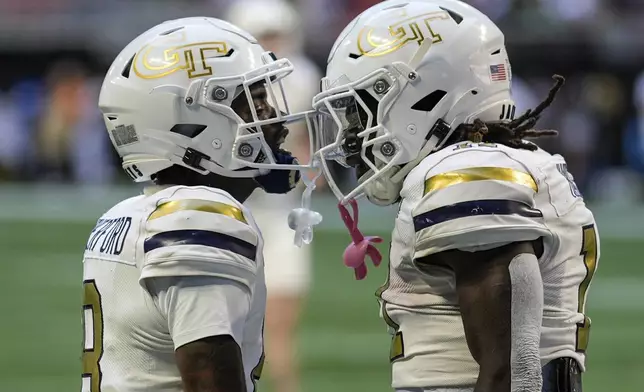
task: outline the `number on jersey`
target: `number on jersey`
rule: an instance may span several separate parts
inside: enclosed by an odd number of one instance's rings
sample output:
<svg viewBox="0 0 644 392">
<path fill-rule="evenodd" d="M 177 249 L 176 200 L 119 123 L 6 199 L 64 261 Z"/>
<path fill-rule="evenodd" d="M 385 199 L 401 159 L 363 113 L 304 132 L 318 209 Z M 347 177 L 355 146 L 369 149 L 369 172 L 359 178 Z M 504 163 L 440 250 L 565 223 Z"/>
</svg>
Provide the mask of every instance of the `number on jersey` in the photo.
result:
<svg viewBox="0 0 644 392">
<path fill-rule="evenodd" d="M 591 323 L 590 318 L 585 315 L 585 311 L 586 299 L 589 287 L 597 267 L 598 253 L 596 230 L 594 225 L 589 225 L 582 228 L 582 248 L 580 254 L 583 258 L 584 265 L 587 271 L 586 275 L 579 288 L 578 297 L 578 312 L 584 314 L 584 322 L 577 324 L 576 345 L 576 350 L 584 353 L 587 349 L 589 341 L 589 334 Z"/>
<path fill-rule="evenodd" d="M 556 166 L 559 172 L 565 177 L 569 184 L 572 195 L 577 198 L 582 197 L 582 195 L 579 189 L 574 180 L 574 177 L 569 172 L 565 163 L 560 163 L 556 165 Z"/>
<path fill-rule="evenodd" d="M 94 280 L 87 280 L 83 282 L 84 292 L 82 321 L 83 319 L 83 337 L 82 372 L 82 392 L 100 392 L 101 372 L 99 362 L 103 353 L 103 315 L 101 301 L 101 297 Z"/>
</svg>

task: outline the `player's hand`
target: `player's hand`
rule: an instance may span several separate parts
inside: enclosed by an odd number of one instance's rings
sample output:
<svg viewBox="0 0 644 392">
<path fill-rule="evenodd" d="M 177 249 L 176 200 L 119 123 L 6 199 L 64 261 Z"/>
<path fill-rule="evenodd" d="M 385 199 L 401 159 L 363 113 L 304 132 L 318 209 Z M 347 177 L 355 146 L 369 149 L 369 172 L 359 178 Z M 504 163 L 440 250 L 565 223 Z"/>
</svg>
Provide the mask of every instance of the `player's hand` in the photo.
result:
<svg viewBox="0 0 644 392">
<path fill-rule="evenodd" d="M 300 181 L 301 175 L 299 170 L 284 170 L 272 169 L 269 173 L 255 178 L 256 181 L 265 192 L 272 194 L 285 194 L 291 191 L 297 184 Z M 286 165 L 299 165 L 298 160 L 287 150 L 280 149 L 280 150 L 273 152 L 275 159 L 275 163 Z"/>
</svg>

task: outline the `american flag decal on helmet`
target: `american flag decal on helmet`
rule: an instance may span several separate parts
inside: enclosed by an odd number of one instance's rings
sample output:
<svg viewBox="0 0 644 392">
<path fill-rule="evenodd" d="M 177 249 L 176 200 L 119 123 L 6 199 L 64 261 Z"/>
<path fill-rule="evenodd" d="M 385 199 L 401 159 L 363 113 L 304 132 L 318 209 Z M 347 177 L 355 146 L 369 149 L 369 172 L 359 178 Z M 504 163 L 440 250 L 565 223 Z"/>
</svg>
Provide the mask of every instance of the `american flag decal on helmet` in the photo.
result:
<svg viewBox="0 0 644 392">
<path fill-rule="evenodd" d="M 497 64 L 495 65 L 491 65 L 490 68 L 490 72 L 491 80 L 494 82 L 505 81 L 507 80 L 507 75 L 506 66 L 503 64 Z"/>
</svg>

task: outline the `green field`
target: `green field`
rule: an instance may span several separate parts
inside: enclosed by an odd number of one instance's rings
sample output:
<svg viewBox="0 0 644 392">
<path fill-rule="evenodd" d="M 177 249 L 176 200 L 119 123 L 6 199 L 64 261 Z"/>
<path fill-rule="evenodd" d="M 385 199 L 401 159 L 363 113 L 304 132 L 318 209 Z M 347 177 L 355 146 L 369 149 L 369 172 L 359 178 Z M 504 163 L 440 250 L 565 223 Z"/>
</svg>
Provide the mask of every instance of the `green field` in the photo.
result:
<svg viewBox="0 0 644 392">
<path fill-rule="evenodd" d="M 0 226 L 0 248 L 2 255 L 0 286 L 2 353 L 0 357 L 0 391 L 31 392 L 63 392 L 78 391 L 80 383 L 80 349 L 81 345 L 80 308 L 81 256 L 91 224 L 43 222 L 14 222 L 4 220 Z M 339 257 L 347 239 L 343 233 L 318 233 L 315 242 L 315 279 L 300 336 L 304 392 L 388 391 L 389 380 L 388 349 L 389 338 L 378 315 L 374 291 L 384 281 L 385 268 L 371 271 L 368 280 L 361 282 L 354 281 L 350 270 L 343 267 Z M 640 252 L 644 241 L 603 240 L 600 266 L 590 294 L 589 311 L 593 321 L 587 375 L 584 380 L 586 392 L 634 392 L 643 390 L 644 380 L 644 263 Z"/>
</svg>

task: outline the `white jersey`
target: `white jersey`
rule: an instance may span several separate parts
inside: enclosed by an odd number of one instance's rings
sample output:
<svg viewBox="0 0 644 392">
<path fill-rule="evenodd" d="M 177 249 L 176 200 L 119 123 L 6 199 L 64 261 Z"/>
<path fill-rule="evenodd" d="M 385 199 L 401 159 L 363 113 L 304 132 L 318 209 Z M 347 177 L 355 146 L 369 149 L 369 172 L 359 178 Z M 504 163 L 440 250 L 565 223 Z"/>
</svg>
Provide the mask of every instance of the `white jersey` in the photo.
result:
<svg viewBox="0 0 644 392">
<path fill-rule="evenodd" d="M 241 348 L 248 391 L 253 391 L 263 363 L 263 344 L 262 333 L 266 296 L 262 253 L 263 241 L 254 220 L 247 210 L 226 192 L 214 188 L 174 186 L 155 190 L 119 203 L 100 218 L 87 243 L 84 258 L 84 313 L 83 392 L 135 392 L 139 391 L 182 392 L 181 377 L 175 361 L 174 350 L 183 345 L 210 336 L 231 334 Z M 205 280 L 211 285 L 200 285 Z"/>
<path fill-rule="evenodd" d="M 407 177 L 401 192 L 402 200 L 392 236 L 389 275 L 386 283 L 378 292 L 382 301 L 381 313 L 394 335 L 391 350 L 393 373 L 393 388 L 474 386 L 478 375 L 478 366 L 469 352 L 459 311 L 453 272 L 447 269 L 414 262 L 426 256 L 453 249 L 468 251 L 484 250 L 519 241 L 543 240 L 544 252 L 539 258 L 544 287 L 544 305 L 541 344 L 542 365 L 558 357 L 573 357 L 584 367 L 590 321 L 584 314 L 585 297 L 599 259 L 599 242 L 593 214 L 587 209 L 562 157 L 541 150 L 533 151 L 515 149 L 495 144 L 465 142 L 447 147 L 427 157 Z"/>
</svg>

